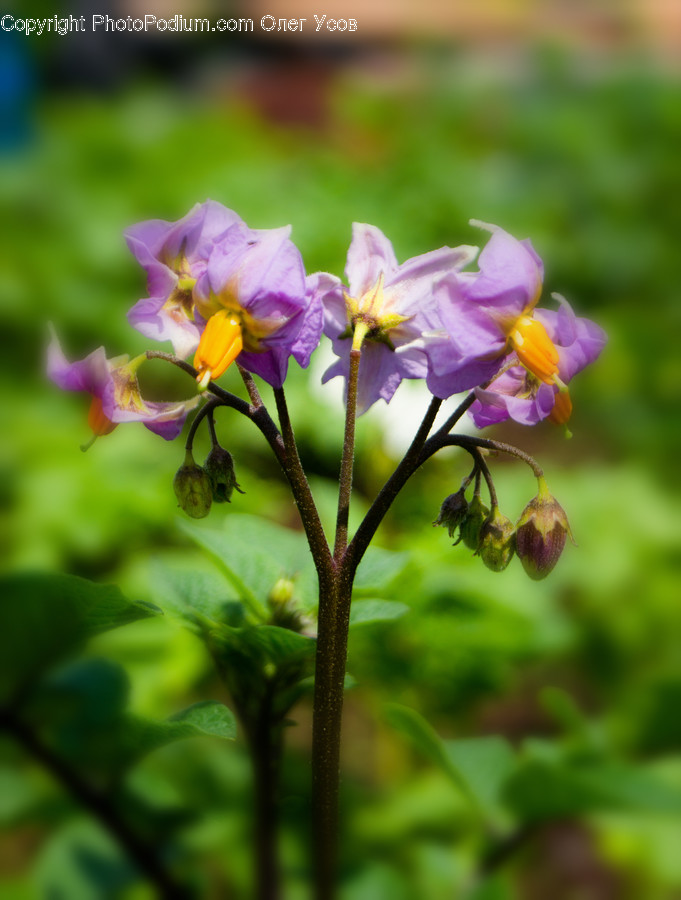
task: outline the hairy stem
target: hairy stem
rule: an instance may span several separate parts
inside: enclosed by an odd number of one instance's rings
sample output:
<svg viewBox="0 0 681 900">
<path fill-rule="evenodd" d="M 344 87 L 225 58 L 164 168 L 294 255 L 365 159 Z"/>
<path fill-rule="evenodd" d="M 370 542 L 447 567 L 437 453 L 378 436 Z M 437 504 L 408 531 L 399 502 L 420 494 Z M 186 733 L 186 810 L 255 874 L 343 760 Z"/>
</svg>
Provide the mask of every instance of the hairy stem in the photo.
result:
<svg viewBox="0 0 681 900">
<path fill-rule="evenodd" d="M 470 451 L 470 448 L 479 448 L 493 450 L 511 455 L 522 460 L 531 468 L 535 477 L 539 478 L 543 477 L 543 470 L 533 457 L 516 447 L 502 442 L 466 435 L 453 435 L 443 434 L 439 431 L 428 440 L 423 448 L 419 461 L 421 464 L 445 446 L 458 446 Z"/>
<path fill-rule="evenodd" d="M 284 388 L 274 388 L 274 392 L 286 456 L 285 471 L 293 492 L 299 511 L 310 549 L 319 577 L 323 574 L 327 577 L 333 566 L 333 561 L 315 502 L 301 462 L 290 418 Z"/>
<path fill-rule="evenodd" d="M 419 465 L 423 449 L 442 402 L 437 398 L 433 397 L 419 428 L 410 446 L 394 472 L 383 486 L 366 515 L 349 546 L 343 565 L 353 577 L 357 567 L 376 531 L 395 498 Z"/>
<path fill-rule="evenodd" d="M 316 900 L 332 900 L 336 893 L 338 838 L 338 807 L 341 731 L 348 631 L 353 579 L 343 569 L 333 573 L 328 580 L 320 581 L 320 597 L 314 698 L 312 743 L 313 829 Z"/>
<path fill-rule="evenodd" d="M 357 393 L 358 380 L 361 352 L 360 348 L 350 350 L 350 365 L 347 390 L 346 412 L 344 438 L 340 470 L 338 503 L 334 552 L 334 559 L 338 564 L 346 550 L 347 546 L 350 499 L 351 494 L 354 460 Z"/>
</svg>

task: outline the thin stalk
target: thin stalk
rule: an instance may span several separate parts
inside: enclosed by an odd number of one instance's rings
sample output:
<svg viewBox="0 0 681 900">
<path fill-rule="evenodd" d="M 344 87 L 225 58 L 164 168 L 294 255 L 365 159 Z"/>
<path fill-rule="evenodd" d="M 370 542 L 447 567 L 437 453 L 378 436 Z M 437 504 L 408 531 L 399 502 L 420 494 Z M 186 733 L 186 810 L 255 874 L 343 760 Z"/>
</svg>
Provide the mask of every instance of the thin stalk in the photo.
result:
<svg viewBox="0 0 681 900">
<path fill-rule="evenodd" d="M 4 728 L 70 792 L 74 798 L 98 820 L 114 838 L 136 867 L 155 888 L 158 896 L 164 900 L 187 900 L 194 895 L 188 888 L 178 883 L 162 863 L 158 847 L 142 839 L 131 830 L 111 798 L 93 787 L 60 756 L 44 743 L 32 728 L 10 711 L 0 711 L 0 726 Z"/>
<path fill-rule="evenodd" d="M 198 427 L 203 419 L 208 416 L 209 426 L 211 430 L 211 434 L 214 434 L 214 430 L 213 415 L 216 407 L 220 405 L 220 401 L 216 399 L 211 399 L 202 407 L 197 412 L 189 428 L 184 449 L 191 452 L 193 448 L 193 443 Z"/>
<path fill-rule="evenodd" d="M 394 472 L 381 489 L 357 531 L 349 546 L 344 562 L 344 567 L 352 577 L 377 529 L 398 493 L 421 463 L 421 456 L 429 434 L 443 401 L 433 397 L 416 434 L 410 446 Z"/>
<path fill-rule="evenodd" d="M 274 389 L 274 393 L 286 456 L 286 473 L 291 485 L 319 577 L 323 574 L 327 576 L 334 565 L 315 502 L 301 462 L 293 430 L 283 387 Z"/>
<path fill-rule="evenodd" d="M 357 394 L 361 349 L 353 346 L 350 354 L 344 437 L 340 471 L 338 504 L 334 550 L 334 560 L 339 563 L 347 547 L 349 513 L 354 461 Z"/>
<path fill-rule="evenodd" d="M 464 449 L 479 448 L 493 450 L 511 455 L 525 462 L 532 470 L 536 478 L 543 478 L 543 470 L 533 457 L 512 445 L 494 440 L 465 435 L 442 435 L 439 431 L 428 440 L 423 448 L 419 461 L 421 464 L 445 446 L 458 446 Z"/>
</svg>

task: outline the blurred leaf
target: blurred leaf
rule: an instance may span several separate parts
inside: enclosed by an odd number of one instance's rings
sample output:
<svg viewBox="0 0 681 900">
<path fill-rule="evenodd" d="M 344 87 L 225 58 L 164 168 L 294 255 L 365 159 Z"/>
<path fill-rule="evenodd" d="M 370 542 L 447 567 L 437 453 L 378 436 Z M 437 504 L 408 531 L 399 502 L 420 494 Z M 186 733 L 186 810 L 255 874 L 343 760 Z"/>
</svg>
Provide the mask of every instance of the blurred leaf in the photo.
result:
<svg viewBox="0 0 681 900">
<path fill-rule="evenodd" d="M 227 518 L 222 531 L 210 530 L 181 519 L 181 528 L 221 562 L 227 575 L 241 597 L 263 612 L 266 599 L 277 580 L 283 576 L 294 580 L 296 594 L 303 605 L 310 606 L 315 605 L 317 594 L 317 579 L 306 538 L 302 532 L 295 532 L 264 519 L 248 515 L 235 515 Z"/>
<path fill-rule="evenodd" d="M 356 574 L 353 591 L 356 595 L 368 591 L 385 590 L 403 571 L 409 562 L 410 557 L 409 553 L 391 551 L 375 547 L 370 547 L 361 561 Z"/>
<path fill-rule="evenodd" d="M 388 723 L 408 737 L 420 752 L 441 768 L 454 782 L 459 789 L 470 799 L 474 799 L 466 783 L 461 776 L 457 768 L 453 765 L 444 742 L 426 720 L 416 711 L 397 704 L 391 704 L 386 707 L 385 716 Z"/>
<path fill-rule="evenodd" d="M 474 806 L 489 817 L 496 812 L 501 801 L 502 788 L 515 764 L 515 756 L 509 743 L 501 737 L 486 737 L 443 741 L 425 719 L 414 710 L 393 704 L 387 708 L 387 721 L 410 738 L 416 747 L 444 771 L 455 785 Z"/>
<path fill-rule="evenodd" d="M 213 636 L 228 652 L 232 651 L 239 656 L 248 656 L 258 665 L 263 668 L 268 664 L 278 667 L 285 664 L 297 663 L 314 655 L 317 642 L 312 638 L 281 627 L 264 625 L 239 628 L 220 628 Z"/>
<path fill-rule="evenodd" d="M 80 900 L 113 900 L 140 878 L 113 839 L 91 819 L 78 819 L 68 823 L 55 833 L 42 849 L 36 864 L 34 877 L 40 896 L 57 900 L 76 898 Z"/>
<path fill-rule="evenodd" d="M 405 604 L 395 601 L 389 601 L 376 599 L 354 600 L 350 611 L 350 627 L 381 621 L 389 621 L 400 617 L 409 611 L 409 607 Z"/>
<path fill-rule="evenodd" d="M 121 733 L 122 752 L 126 765 L 169 743 L 190 738 L 210 736 L 233 741 L 237 734 L 236 718 L 230 709 L 217 701 L 206 700 L 197 703 L 175 714 L 163 722 L 158 722 L 133 716 L 127 716 L 122 724 Z"/>
<path fill-rule="evenodd" d="M 524 822 L 578 815 L 599 810 L 626 810 L 681 814 L 681 791 L 639 768 L 615 763 L 586 763 L 581 765 L 553 764 L 545 760 L 530 759 L 520 766 L 505 785 L 504 794 L 506 801 Z"/>
<path fill-rule="evenodd" d="M 486 813 L 491 814 L 499 805 L 501 798 L 501 790 L 516 762 L 514 753 L 507 739 L 495 736 L 445 741 L 445 747 L 451 764 L 476 800 L 479 805 Z"/>
<path fill-rule="evenodd" d="M 217 623 L 237 624 L 243 618 L 244 612 L 243 607 L 238 600 L 233 599 L 234 589 L 221 574 L 171 567 L 156 560 L 152 564 L 152 587 L 156 601 L 163 610 L 182 619 L 186 623 L 194 627 L 203 624 L 208 620 Z"/>
<path fill-rule="evenodd" d="M 157 615 L 160 611 L 151 605 L 127 600 L 116 586 L 98 585 L 74 576 L 43 573 L 6 575 L 0 582 L 2 601 L 0 605 L 0 702 L 5 702 L 30 684 L 55 662 L 79 648 L 87 639 L 97 634 L 149 616 Z"/>
</svg>

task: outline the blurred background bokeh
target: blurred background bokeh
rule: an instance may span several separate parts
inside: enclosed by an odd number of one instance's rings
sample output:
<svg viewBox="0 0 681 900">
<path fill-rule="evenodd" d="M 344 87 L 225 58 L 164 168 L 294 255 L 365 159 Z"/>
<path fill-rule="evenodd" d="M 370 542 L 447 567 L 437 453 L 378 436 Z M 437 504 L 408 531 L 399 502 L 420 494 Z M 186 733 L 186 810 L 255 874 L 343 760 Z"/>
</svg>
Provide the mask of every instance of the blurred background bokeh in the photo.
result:
<svg viewBox="0 0 681 900">
<path fill-rule="evenodd" d="M 157 600 L 153 565 L 178 559 L 204 570 L 212 565 L 181 529 L 171 482 L 183 452 L 137 425 L 117 429 L 85 454 L 87 399 L 59 392 L 43 375 L 48 320 L 55 323 L 68 358 L 80 358 L 102 343 L 110 355 L 141 352 L 149 343 L 127 325 L 126 311 L 145 292 L 143 275 L 124 245 L 123 228 L 145 218 L 177 219 L 207 197 L 233 208 L 254 228 L 290 224 L 308 270 L 342 273 L 352 221 L 375 223 L 392 239 L 399 260 L 440 246 L 481 241 L 469 218 L 492 222 L 531 240 L 546 264 L 545 301 L 556 290 L 607 330 L 610 341 L 600 361 L 575 382 L 571 441 L 553 426 L 496 428 L 493 434 L 536 455 L 577 537 L 548 582 L 530 583 L 515 560 L 503 575 L 492 574 L 431 524 L 443 499 L 467 472 L 466 460 L 452 451 L 433 461 L 409 483 L 377 535 L 380 546 L 401 553 L 381 595 L 409 605 L 405 617 L 356 630 L 351 642 L 345 739 L 344 870 L 349 899 L 462 897 L 481 861 L 477 825 L 452 782 L 385 718 L 386 703 L 417 709 L 445 740 L 499 734 L 521 749 L 532 742 L 544 752 L 600 755 L 645 779 L 626 796 L 627 781 L 576 806 L 561 805 L 475 887 L 477 898 L 631 900 L 681 898 L 681 512 L 679 504 L 681 277 L 681 7 L 673 0 L 498 0 L 311 4 L 297 0 L 250 4 L 108 4 L 109 15 L 253 17 L 253 33 L 92 33 L 87 5 L 34 2 L 8 9 L 13 16 L 86 15 L 86 33 L 31 35 L 0 31 L 1 376 L 0 536 L 5 570 L 50 569 L 120 585 L 129 598 Z M 93 834 L 78 805 L 8 738 L 0 743 L 0 898 L 149 896 L 121 867 L 120 851 Z M 248 765 L 243 746 L 206 742 L 186 742 L 151 755 L 130 776 L 144 796 L 195 813 L 182 835 L 212 897 L 249 897 Z M 169 617 L 142 621 L 97 639 L 87 652 L 124 665 L 135 712 L 160 718 L 204 696 L 228 701 L 200 644 Z M 301 453 L 327 521 L 332 521 L 342 417 L 338 385 L 320 386 L 329 351 L 320 347 L 308 372 L 292 371 L 286 386 Z M 228 517 L 250 512 L 297 529 L 297 514 L 277 467 L 256 431 L 223 410 L 218 425 L 246 494 L 212 513 L 205 528 L 219 529 Z M 418 387 L 404 383 L 393 403 L 360 419 L 355 521 L 380 487 L 428 402 Z M 284 852 L 290 897 L 303 896 L 309 705 L 294 710 L 284 781 Z M 535 491 L 532 479 L 519 463 L 493 460 L 503 512 L 514 519 Z M 147 391 L 181 397 L 187 383 L 157 363 L 145 374 Z M 358 21 L 356 32 L 315 31 L 314 13 Z M 259 20 L 306 17 L 303 33 L 263 32 Z M 671 798 L 667 809 L 650 795 L 645 777 Z M 243 391 L 230 373 L 224 383 Z"/>
</svg>

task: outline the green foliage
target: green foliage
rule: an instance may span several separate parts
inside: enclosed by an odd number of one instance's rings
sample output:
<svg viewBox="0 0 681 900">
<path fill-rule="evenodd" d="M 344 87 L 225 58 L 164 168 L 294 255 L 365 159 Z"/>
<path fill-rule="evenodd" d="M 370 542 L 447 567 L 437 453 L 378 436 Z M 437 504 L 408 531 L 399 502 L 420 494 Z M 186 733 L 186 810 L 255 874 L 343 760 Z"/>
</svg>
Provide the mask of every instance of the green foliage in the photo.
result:
<svg viewBox="0 0 681 900">
<path fill-rule="evenodd" d="M 54 663 L 78 649 L 92 636 L 143 618 L 158 614 L 159 610 L 149 604 L 127 600 L 115 586 L 97 585 L 73 576 L 36 573 L 6 575 L 0 585 L 3 601 L 0 607 L 0 703 L 5 703 L 26 691 L 37 678 Z"/>
</svg>

